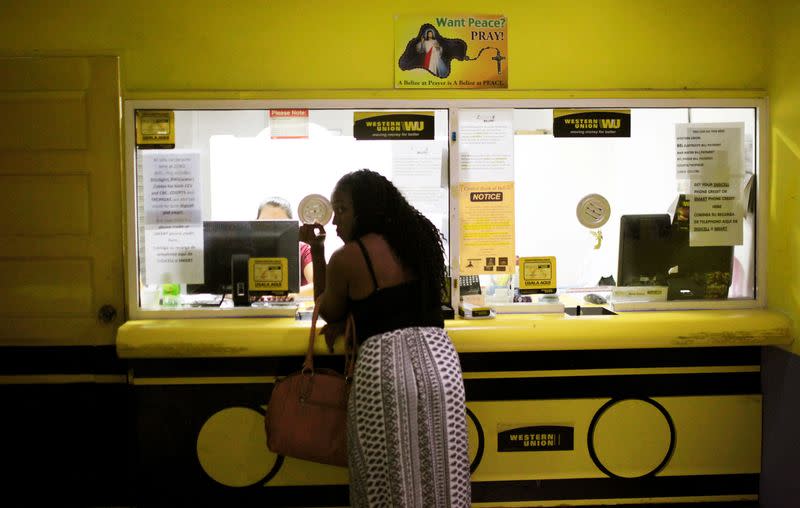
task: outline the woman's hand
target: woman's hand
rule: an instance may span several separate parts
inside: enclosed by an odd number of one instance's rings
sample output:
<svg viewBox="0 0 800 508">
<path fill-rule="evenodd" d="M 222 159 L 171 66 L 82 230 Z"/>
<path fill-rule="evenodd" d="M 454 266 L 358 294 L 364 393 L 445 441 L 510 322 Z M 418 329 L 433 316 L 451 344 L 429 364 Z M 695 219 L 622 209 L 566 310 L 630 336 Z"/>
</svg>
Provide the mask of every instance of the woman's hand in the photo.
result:
<svg viewBox="0 0 800 508">
<path fill-rule="evenodd" d="M 306 243 L 313 249 L 314 248 L 323 247 L 326 237 L 325 227 L 318 223 L 313 224 L 303 224 L 299 230 L 299 241 Z"/>
<path fill-rule="evenodd" d="M 334 344 L 337 337 L 344 335 L 346 328 L 346 321 L 326 323 L 321 330 L 321 333 L 324 334 L 326 343 L 328 347 L 329 352 L 333 354 L 334 348 Z"/>
</svg>

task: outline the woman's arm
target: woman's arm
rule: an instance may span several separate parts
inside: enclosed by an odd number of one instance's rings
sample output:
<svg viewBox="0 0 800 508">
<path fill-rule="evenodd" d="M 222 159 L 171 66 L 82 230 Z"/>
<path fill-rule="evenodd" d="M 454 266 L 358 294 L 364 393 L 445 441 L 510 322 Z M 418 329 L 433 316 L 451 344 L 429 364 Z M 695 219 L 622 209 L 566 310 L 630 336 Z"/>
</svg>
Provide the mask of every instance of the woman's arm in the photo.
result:
<svg viewBox="0 0 800 508">
<path fill-rule="evenodd" d="M 311 262 L 307 265 L 303 267 L 303 271 L 307 278 L 313 285 L 315 301 L 325 289 L 325 276 L 326 272 L 325 253 L 325 245 L 326 233 L 324 227 L 320 224 L 302 224 L 299 230 L 299 240 L 309 246 L 311 258 Z M 310 278 L 306 268 L 312 267 L 313 272 Z"/>
<path fill-rule="evenodd" d="M 319 307 L 320 316 L 328 322 L 340 321 L 345 319 L 348 309 L 348 291 L 350 270 L 347 261 L 347 247 L 345 246 L 333 253 L 325 270 L 324 290 L 320 293 L 316 300 Z M 317 292 L 315 281 L 315 294 Z M 317 276 L 315 269 L 315 277 Z"/>
<path fill-rule="evenodd" d="M 328 264 L 325 260 L 325 249 L 324 245 L 325 233 L 323 225 L 301 225 L 300 240 L 309 244 L 311 248 L 313 271 L 314 293 L 316 303 L 319 307 L 320 316 L 328 322 L 332 322 L 345 319 L 347 311 L 349 264 L 347 260 L 347 245 L 333 253 Z"/>
<path fill-rule="evenodd" d="M 303 274 L 307 281 L 311 282 L 305 286 L 311 286 L 313 283 L 313 262 L 309 262 L 306 266 L 303 267 Z"/>
<path fill-rule="evenodd" d="M 317 245 L 311 244 L 312 263 L 314 270 L 313 274 L 314 296 L 315 300 L 318 300 L 322 293 L 324 293 L 326 286 L 327 266 L 326 264 L 324 243 Z"/>
</svg>

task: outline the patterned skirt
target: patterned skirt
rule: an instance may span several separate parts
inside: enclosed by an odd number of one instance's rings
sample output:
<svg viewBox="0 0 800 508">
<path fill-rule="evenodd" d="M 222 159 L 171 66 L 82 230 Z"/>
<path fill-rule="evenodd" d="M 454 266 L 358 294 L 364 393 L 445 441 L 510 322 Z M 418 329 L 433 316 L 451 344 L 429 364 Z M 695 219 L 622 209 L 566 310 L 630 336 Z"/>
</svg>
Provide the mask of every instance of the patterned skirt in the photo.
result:
<svg viewBox="0 0 800 508">
<path fill-rule="evenodd" d="M 354 380 L 348 403 L 348 442 L 350 477 L 350 502 L 353 507 L 449 507 L 458 508 L 470 506 L 471 502 L 464 388 L 458 356 L 449 338 L 443 329 L 432 327 L 417 327 L 397 330 L 370 337 L 359 349 Z"/>
</svg>

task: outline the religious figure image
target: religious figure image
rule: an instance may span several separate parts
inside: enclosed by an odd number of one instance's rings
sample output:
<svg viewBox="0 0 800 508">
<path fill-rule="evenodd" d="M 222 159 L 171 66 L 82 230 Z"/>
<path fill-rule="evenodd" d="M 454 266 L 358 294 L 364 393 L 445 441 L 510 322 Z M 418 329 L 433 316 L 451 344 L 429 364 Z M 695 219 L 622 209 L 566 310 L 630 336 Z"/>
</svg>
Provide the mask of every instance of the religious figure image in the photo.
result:
<svg viewBox="0 0 800 508">
<path fill-rule="evenodd" d="M 443 37 L 433 25 L 427 23 L 422 25 L 417 36 L 409 41 L 404 52 L 400 58 L 398 64 L 401 70 L 409 70 L 417 68 L 422 68 L 439 78 L 446 78 L 451 73 L 451 62 L 454 58 L 461 61 L 466 60 L 467 43 L 460 39 L 451 39 Z"/>
<path fill-rule="evenodd" d="M 438 77 L 443 77 L 447 75 L 448 71 L 441 57 L 442 53 L 442 49 L 440 44 L 435 38 L 433 34 L 433 30 L 428 29 L 423 38 L 416 45 L 417 52 L 424 55 L 423 60 L 423 67 Z"/>
</svg>

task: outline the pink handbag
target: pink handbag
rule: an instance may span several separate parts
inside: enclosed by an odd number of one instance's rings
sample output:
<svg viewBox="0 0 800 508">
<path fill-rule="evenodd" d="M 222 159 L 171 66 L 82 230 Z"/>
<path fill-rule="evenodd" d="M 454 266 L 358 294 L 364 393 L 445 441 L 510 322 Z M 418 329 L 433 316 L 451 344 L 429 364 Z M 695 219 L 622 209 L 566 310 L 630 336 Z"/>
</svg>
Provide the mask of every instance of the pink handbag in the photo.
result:
<svg viewBox="0 0 800 508">
<path fill-rule="evenodd" d="M 313 347 L 316 336 L 316 323 L 318 316 L 318 305 L 314 306 L 308 347 L 302 369 L 281 379 L 276 379 L 266 411 L 265 426 L 268 447 L 272 452 L 282 455 L 332 465 L 347 466 L 346 425 L 347 402 L 355 361 L 355 328 L 352 315 L 348 315 L 345 336 L 345 375 L 330 369 L 315 369 L 313 363 Z"/>
</svg>

